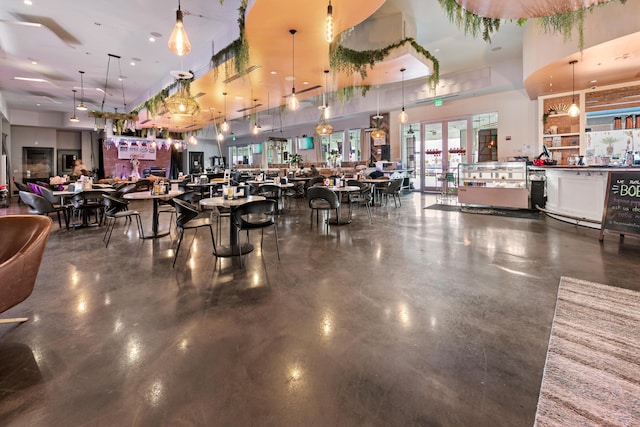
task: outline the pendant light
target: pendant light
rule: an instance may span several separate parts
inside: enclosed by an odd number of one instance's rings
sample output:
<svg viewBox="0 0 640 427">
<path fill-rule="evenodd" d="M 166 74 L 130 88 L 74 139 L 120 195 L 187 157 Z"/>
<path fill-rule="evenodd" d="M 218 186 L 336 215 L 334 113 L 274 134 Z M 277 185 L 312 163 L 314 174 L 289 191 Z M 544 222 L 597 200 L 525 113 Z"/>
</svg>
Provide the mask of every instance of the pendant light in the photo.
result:
<svg viewBox="0 0 640 427">
<path fill-rule="evenodd" d="M 224 100 L 224 117 L 223 121 L 221 125 L 221 131 L 227 133 L 225 132 L 229 132 L 230 128 L 230 126 L 226 118 L 226 110 L 227 106 L 226 103 L 226 99 L 227 93 L 225 92 L 223 92 Z"/>
<path fill-rule="evenodd" d="M 287 101 L 287 107 L 291 110 L 297 110 L 299 106 L 299 102 L 296 96 L 295 89 L 295 35 L 298 31 L 294 29 L 288 30 L 292 36 L 292 92 Z"/>
<path fill-rule="evenodd" d="M 191 45 L 188 39 L 183 23 L 183 16 L 180 5 L 180 0 L 178 0 L 179 4 L 178 9 L 176 13 L 176 21 L 175 25 L 168 42 L 168 46 L 170 50 L 179 56 L 183 56 L 187 54 L 191 51 Z"/>
<path fill-rule="evenodd" d="M 334 39 L 334 26 L 332 13 L 332 9 L 331 0 L 329 0 L 329 3 L 327 8 L 326 27 L 326 41 L 330 43 L 332 43 Z"/>
<path fill-rule="evenodd" d="M 580 110 L 578 106 L 576 105 L 575 100 L 575 64 L 579 61 L 575 60 L 571 60 L 569 64 L 572 65 L 572 103 L 568 110 L 567 109 L 567 114 L 571 117 L 576 117 L 580 114 Z"/>
<path fill-rule="evenodd" d="M 319 135 L 330 135 L 333 131 L 332 125 L 326 122 L 329 116 L 329 107 L 326 98 L 327 86 L 328 88 L 327 77 L 330 70 L 324 70 L 325 76 L 325 90 L 323 93 L 323 104 L 320 108 L 321 110 L 321 114 L 319 123 L 315 126 L 315 132 Z"/>
<path fill-rule="evenodd" d="M 256 109 L 257 107 L 257 99 L 254 99 L 254 112 L 256 116 L 253 128 L 252 129 L 252 134 L 254 135 L 258 135 L 260 131 L 261 128 L 259 124 L 258 123 L 258 113 Z"/>
<path fill-rule="evenodd" d="M 398 117 L 399 122 L 402 123 L 406 123 L 408 120 L 408 115 L 405 111 L 404 102 L 404 73 L 406 70 L 405 68 L 401 68 L 400 70 L 402 78 L 402 108 L 401 112 Z"/>
<path fill-rule="evenodd" d="M 86 111 L 88 109 L 86 105 L 83 102 L 84 96 L 83 77 L 84 71 L 79 71 L 81 80 L 81 91 L 80 102 L 81 103 L 76 106 L 76 110 L 82 111 Z"/>
<path fill-rule="evenodd" d="M 386 134 L 385 130 L 380 127 L 381 123 L 380 122 L 382 118 L 382 117 L 379 112 L 379 85 L 377 88 L 377 114 L 373 117 L 376 121 L 376 126 L 371 132 L 371 136 L 374 140 L 377 139 L 381 139 L 385 138 Z"/>
<path fill-rule="evenodd" d="M 74 89 L 72 90 L 73 94 L 73 104 L 74 106 L 73 113 L 69 120 L 71 122 L 79 122 L 79 118 L 77 117 L 75 113 L 76 105 L 76 98 L 75 93 L 76 95 L 76 90 Z"/>
</svg>

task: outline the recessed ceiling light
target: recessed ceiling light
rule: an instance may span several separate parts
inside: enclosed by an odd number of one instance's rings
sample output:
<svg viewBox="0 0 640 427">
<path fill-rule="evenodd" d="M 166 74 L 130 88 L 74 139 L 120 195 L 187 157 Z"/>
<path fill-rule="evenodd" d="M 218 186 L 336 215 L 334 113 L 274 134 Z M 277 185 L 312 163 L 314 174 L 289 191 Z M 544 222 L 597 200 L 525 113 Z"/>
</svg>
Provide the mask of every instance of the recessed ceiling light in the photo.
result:
<svg viewBox="0 0 640 427">
<path fill-rule="evenodd" d="M 153 37 L 149 37 L 149 41 L 151 42 L 155 42 L 157 40 Z"/>
<path fill-rule="evenodd" d="M 244 98 L 241 96 L 235 96 L 234 98 L 237 100 L 241 100 Z"/>
<path fill-rule="evenodd" d="M 308 81 L 304 81 L 303 84 L 303 85 L 307 85 L 310 83 Z"/>
<path fill-rule="evenodd" d="M 275 75 L 278 73 L 275 71 L 271 71 L 270 74 Z"/>
<path fill-rule="evenodd" d="M 30 6 L 32 5 L 32 1 L 30 0 L 24 0 L 24 4 Z"/>
<path fill-rule="evenodd" d="M 596 83 L 597 81 L 597 79 L 593 79 L 595 80 L 591 80 L 591 83 Z"/>
<path fill-rule="evenodd" d="M 131 61 L 130 64 L 131 66 L 135 66 L 136 65 L 134 61 Z"/>
<path fill-rule="evenodd" d="M 32 59 L 31 64 L 36 65 L 38 64 L 38 62 L 34 60 L 33 61 Z"/>
</svg>

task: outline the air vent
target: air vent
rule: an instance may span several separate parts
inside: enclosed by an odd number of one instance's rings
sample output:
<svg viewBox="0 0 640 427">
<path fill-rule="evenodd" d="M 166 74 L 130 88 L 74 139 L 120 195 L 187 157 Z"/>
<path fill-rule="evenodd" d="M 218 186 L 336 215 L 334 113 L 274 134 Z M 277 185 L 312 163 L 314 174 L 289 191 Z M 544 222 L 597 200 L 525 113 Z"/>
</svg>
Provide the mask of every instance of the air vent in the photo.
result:
<svg viewBox="0 0 640 427">
<path fill-rule="evenodd" d="M 232 76 L 222 82 L 226 84 L 238 79 L 260 68 L 260 66 L 258 65 L 252 65 L 246 69 L 244 73 L 239 73 Z"/>
<path fill-rule="evenodd" d="M 257 108 L 263 105 L 264 104 L 257 104 L 254 106 L 249 107 L 242 109 L 236 111 L 239 113 L 240 113 Z"/>
</svg>

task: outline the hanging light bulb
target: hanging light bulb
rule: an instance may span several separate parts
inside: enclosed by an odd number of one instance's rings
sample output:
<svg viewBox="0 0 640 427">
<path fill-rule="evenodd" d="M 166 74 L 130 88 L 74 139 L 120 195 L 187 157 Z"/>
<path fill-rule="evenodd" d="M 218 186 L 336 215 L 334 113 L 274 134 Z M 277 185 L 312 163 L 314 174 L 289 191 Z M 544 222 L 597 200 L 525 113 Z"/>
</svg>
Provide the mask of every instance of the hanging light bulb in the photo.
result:
<svg viewBox="0 0 640 427">
<path fill-rule="evenodd" d="M 329 3 L 327 8 L 326 27 L 326 41 L 330 43 L 332 43 L 334 38 L 334 25 L 332 13 L 332 9 L 331 0 L 329 0 Z"/>
<path fill-rule="evenodd" d="M 71 122 L 79 122 L 79 118 L 77 117 L 75 113 L 76 103 L 76 96 L 75 98 L 76 90 L 74 89 L 72 90 L 73 94 L 73 100 L 74 106 L 73 113 L 69 120 Z"/>
<path fill-rule="evenodd" d="M 295 35 L 298 31 L 294 29 L 288 30 L 292 36 L 292 91 L 291 95 L 287 98 L 287 107 L 291 110 L 297 110 L 299 107 L 299 102 L 296 96 L 295 89 Z"/>
<path fill-rule="evenodd" d="M 79 71 L 81 80 L 81 92 L 80 103 L 76 107 L 77 110 L 81 111 L 85 111 L 88 109 L 86 105 L 83 102 L 84 97 L 83 78 L 84 71 Z"/>
<path fill-rule="evenodd" d="M 216 137 L 218 142 L 219 140 L 220 142 L 224 140 L 224 135 L 221 131 L 220 133 L 218 133 Z"/>
<path fill-rule="evenodd" d="M 568 108 L 567 113 L 570 117 L 576 117 L 580 114 L 580 110 L 575 101 L 575 64 L 579 61 L 575 60 L 573 60 L 568 64 L 572 65 L 572 103 L 570 107 Z"/>
<path fill-rule="evenodd" d="M 373 117 L 376 121 L 376 127 L 371 132 L 371 137 L 374 139 L 381 139 L 385 138 L 386 134 L 385 130 L 381 128 L 381 124 L 380 122 L 382 118 L 382 117 L 379 112 L 379 85 L 377 88 L 377 114 Z"/>
<path fill-rule="evenodd" d="M 406 123 L 408 120 L 408 115 L 405 111 L 404 102 L 404 73 L 407 69 L 403 68 L 400 70 L 402 77 L 402 108 L 401 112 L 398 117 L 399 122 L 402 123 Z"/>
<path fill-rule="evenodd" d="M 261 127 L 258 123 L 258 113 L 256 109 L 257 109 L 257 99 L 254 99 L 254 112 L 256 115 L 256 116 L 253 128 L 252 129 L 252 134 L 254 135 L 258 135 L 260 131 Z"/>
<path fill-rule="evenodd" d="M 183 56 L 187 54 L 191 51 L 191 45 L 188 39 L 183 23 L 183 15 L 180 6 L 180 0 L 178 9 L 176 13 L 176 21 L 175 25 L 168 42 L 168 46 L 170 50 L 179 56 Z"/>
<path fill-rule="evenodd" d="M 226 99 L 227 93 L 225 92 L 223 93 L 224 99 L 224 117 L 222 125 L 221 123 L 221 128 L 222 132 L 229 132 L 230 128 L 230 126 L 226 118 Z"/>
</svg>

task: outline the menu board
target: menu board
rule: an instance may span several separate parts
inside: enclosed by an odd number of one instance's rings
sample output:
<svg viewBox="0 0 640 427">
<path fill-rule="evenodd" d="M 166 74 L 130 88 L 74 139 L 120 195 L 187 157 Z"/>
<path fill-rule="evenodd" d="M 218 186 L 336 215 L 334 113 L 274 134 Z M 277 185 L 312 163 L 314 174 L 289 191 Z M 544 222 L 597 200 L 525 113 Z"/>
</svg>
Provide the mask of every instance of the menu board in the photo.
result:
<svg viewBox="0 0 640 427">
<path fill-rule="evenodd" d="M 608 178 L 603 216 L 600 235 L 600 242 L 604 237 L 604 231 L 607 230 L 619 233 L 621 236 L 628 235 L 635 235 L 640 237 L 640 171 L 610 171 Z"/>
</svg>

